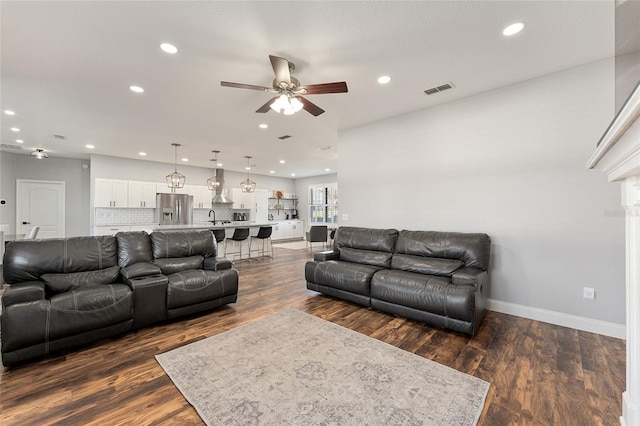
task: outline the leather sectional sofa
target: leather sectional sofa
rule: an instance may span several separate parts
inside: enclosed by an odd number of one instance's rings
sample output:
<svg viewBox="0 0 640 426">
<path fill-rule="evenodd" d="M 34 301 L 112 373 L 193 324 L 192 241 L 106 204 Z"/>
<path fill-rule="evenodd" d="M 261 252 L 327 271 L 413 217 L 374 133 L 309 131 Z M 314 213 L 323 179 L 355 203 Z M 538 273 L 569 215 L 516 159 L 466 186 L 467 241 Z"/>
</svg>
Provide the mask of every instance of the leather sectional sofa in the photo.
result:
<svg viewBox="0 0 640 426">
<path fill-rule="evenodd" d="M 2 296 L 1 337 L 2 363 L 8 366 L 166 320 L 211 309 L 236 301 L 238 290 L 238 273 L 228 260 L 218 260 L 215 239 L 209 230 L 176 232 L 126 232 L 111 236 L 75 237 L 63 239 L 28 240 L 11 243 L 7 246 L 3 262 L 3 274 L 6 283 L 10 284 Z"/>
<path fill-rule="evenodd" d="M 488 272 L 491 244 L 490 236 L 482 233 L 463 233 L 339 227 L 335 235 L 333 251 L 317 253 L 305 266 L 306 288 L 382 311 L 421 321 L 434 326 L 474 335 L 485 315 L 485 302 L 489 281 Z"/>
</svg>

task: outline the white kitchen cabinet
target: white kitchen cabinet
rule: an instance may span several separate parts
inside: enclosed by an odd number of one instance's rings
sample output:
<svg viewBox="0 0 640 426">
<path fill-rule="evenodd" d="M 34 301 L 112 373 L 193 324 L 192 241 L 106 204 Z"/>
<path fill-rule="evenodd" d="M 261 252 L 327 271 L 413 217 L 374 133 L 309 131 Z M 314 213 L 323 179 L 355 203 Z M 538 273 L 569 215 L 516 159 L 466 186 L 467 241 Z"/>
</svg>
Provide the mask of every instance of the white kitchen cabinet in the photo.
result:
<svg viewBox="0 0 640 426">
<path fill-rule="evenodd" d="M 248 197 L 251 203 L 250 208 L 251 208 L 248 219 L 256 223 L 264 223 L 268 221 L 268 194 L 267 190 L 255 190 L 255 192 L 251 194 L 248 194 L 252 197 Z"/>
<path fill-rule="evenodd" d="M 294 220 L 293 222 L 292 220 L 293 226 L 293 237 L 291 238 L 301 239 L 305 237 L 305 232 L 304 221 L 300 220 Z"/>
<path fill-rule="evenodd" d="M 189 194 L 193 195 L 193 208 L 212 208 L 212 192 L 207 186 L 197 185 L 189 185 L 188 190 Z"/>
<path fill-rule="evenodd" d="M 252 204 L 251 193 L 245 193 L 239 188 L 231 188 L 231 198 L 233 202 L 232 209 L 250 209 Z"/>
<path fill-rule="evenodd" d="M 304 238 L 305 232 L 304 225 L 304 221 L 298 220 L 289 220 L 283 221 L 271 222 L 273 230 L 272 233 L 272 240 L 277 240 L 300 239 Z"/>
<path fill-rule="evenodd" d="M 273 222 L 271 226 L 272 226 L 272 234 L 271 236 L 272 240 L 280 240 L 285 239 L 285 236 L 283 224 L 280 222 Z"/>
<path fill-rule="evenodd" d="M 93 235 L 97 236 L 102 235 L 114 235 L 119 232 L 126 232 L 130 231 L 130 226 L 122 225 L 109 225 L 105 226 L 94 226 L 94 231 Z"/>
<path fill-rule="evenodd" d="M 94 203 L 95 207 L 128 207 L 128 181 L 124 180 L 98 178 L 95 179 L 94 192 Z"/>
<path fill-rule="evenodd" d="M 137 181 L 128 181 L 128 207 L 135 208 L 156 208 L 156 183 Z"/>
</svg>

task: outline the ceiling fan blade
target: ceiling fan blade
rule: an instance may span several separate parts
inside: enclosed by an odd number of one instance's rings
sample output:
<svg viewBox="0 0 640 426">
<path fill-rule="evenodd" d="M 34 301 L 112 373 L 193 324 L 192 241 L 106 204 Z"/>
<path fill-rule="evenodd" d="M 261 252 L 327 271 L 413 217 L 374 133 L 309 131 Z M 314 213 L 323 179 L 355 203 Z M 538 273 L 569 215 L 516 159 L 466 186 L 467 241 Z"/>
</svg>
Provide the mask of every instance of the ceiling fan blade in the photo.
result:
<svg viewBox="0 0 640 426">
<path fill-rule="evenodd" d="M 272 65 L 277 83 L 286 82 L 289 87 L 291 85 L 291 81 L 289 67 L 289 63 L 287 59 L 275 56 L 270 55 L 269 57 Z"/>
<path fill-rule="evenodd" d="M 254 112 L 259 113 L 265 113 L 271 110 L 270 105 L 279 97 L 275 97 L 273 98 L 272 98 L 268 101 L 262 106 L 257 110 Z"/>
<path fill-rule="evenodd" d="M 347 83 L 345 82 L 334 82 L 330 83 L 307 85 L 299 86 L 296 90 L 296 92 L 300 91 L 302 93 L 307 95 L 322 94 L 339 93 L 343 93 L 348 92 Z"/>
<path fill-rule="evenodd" d="M 272 91 L 273 89 L 269 87 L 253 85 L 237 83 L 222 81 L 221 80 L 220 85 L 226 87 L 238 88 L 264 91 Z"/>
<path fill-rule="evenodd" d="M 300 96 L 296 97 L 301 101 L 303 105 L 303 109 L 315 116 L 317 116 L 325 112 L 325 111 L 313 103 L 304 98 Z"/>
</svg>

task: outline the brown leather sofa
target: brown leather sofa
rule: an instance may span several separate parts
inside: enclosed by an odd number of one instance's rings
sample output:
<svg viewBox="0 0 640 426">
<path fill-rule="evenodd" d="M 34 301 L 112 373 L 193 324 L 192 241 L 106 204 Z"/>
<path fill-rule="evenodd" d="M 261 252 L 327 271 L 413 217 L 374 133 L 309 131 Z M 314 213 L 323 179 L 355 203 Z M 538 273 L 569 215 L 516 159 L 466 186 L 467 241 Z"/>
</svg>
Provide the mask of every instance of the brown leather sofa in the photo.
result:
<svg viewBox="0 0 640 426">
<path fill-rule="evenodd" d="M 238 273 L 228 260 L 218 260 L 216 243 L 211 231 L 193 231 L 179 232 L 128 232 L 110 236 L 75 237 L 63 239 L 27 240 L 7 244 L 3 262 L 4 281 L 10 285 L 2 296 L 1 335 L 2 363 L 8 366 L 166 320 L 212 309 L 236 301 L 238 289 Z"/>
<path fill-rule="evenodd" d="M 382 311 L 392 313 L 439 327 L 474 335 L 485 315 L 485 302 L 489 283 L 488 270 L 490 257 L 491 239 L 487 234 L 361 228 L 355 227 L 339 227 L 335 236 L 333 251 L 317 253 L 305 266 L 307 288 Z"/>
</svg>

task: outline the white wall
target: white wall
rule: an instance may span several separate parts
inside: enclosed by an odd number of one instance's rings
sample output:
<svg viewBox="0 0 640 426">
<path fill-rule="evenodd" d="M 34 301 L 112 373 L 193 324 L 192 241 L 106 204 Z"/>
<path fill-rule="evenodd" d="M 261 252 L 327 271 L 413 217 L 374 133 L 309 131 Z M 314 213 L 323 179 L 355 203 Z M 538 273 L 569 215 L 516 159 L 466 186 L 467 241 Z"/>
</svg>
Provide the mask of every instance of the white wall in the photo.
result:
<svg viewBox="0 0 640 426">
<path fill-rule="evenodd" d="M 81 167 L 89 162 L 85 160 L 51 157 L 45 160 L 39 160 L 32 158 L 28 155 L 3 152 L 0 155 L 0 198 L 5 199 L 7 204 L 0 205 L 0 223 L 10 224 L 11 233 L 15 233 L 16 195 L 16 179 L 38 179 L 60 181 L 65 181 L 65 229 L 67 237 L 86 235 L 90 234 L 89 201 L 90 192 L 89 170 Z"/>
<path fill-rule="evenodd" d="M 585 164 L 613 116 L 614 106 L 613 64 L 611 60 L 591 64 L 489 92 L 429 109 L 342 132 L 339 136 L 339 180 L 341 213 L 349 213 L 349 220 L 341 225 L 489 233 L 493 242 L 489 298 L 539 312 L 551 312 L 555 317 L 586 318 L 616 326 L 625 323 L 624 256 L 624 224 L 619 185 L 607 183 L 605 175 L 585 169 Z M 585 286 L 596 288 L 596 299 L 590 302 L 581 298 Z"/>
</svg>

